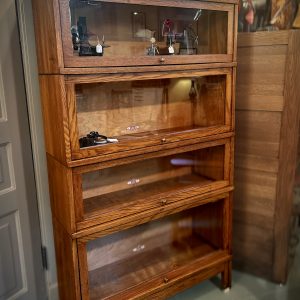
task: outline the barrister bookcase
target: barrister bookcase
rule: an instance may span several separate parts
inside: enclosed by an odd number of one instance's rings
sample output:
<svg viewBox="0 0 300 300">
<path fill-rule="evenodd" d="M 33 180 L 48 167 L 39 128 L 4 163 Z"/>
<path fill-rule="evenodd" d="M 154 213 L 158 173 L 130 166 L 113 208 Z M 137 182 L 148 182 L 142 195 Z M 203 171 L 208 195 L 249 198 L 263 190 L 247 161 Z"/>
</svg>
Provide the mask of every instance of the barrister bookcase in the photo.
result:
<svg viewBox="0 0 300 300">
<path fill-rule="evenodd" d="M 122 0 L 89 1 L 83 0 L 33 0 L 33 6 L 42 104 L 56 253 L 60 299 L 163 299 L 204 280 L 221 274 L 221 288 L 231 287 L 231 227 L 233 178 L 234 100 L 236 55 L 237 0 L 206 1 L 170 0 L 166 1 Z"/>
</svg>

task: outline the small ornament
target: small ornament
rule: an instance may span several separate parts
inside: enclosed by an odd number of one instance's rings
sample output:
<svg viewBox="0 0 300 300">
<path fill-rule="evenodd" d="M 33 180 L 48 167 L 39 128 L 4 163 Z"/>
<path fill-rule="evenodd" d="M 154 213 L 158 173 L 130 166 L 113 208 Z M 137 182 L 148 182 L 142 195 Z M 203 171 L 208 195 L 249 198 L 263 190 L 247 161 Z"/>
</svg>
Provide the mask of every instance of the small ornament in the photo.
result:
<svg viewBox="0 0 300 300">
<path fill-rule="evenodd" d="M 170 34 L 172 30 L 173 25 L 173 21 L 169 19 L 165 19 L 163 22 L 162 31 L 162 36 L 164 36 Z"/>
<path fill-rule="evenodd" d="M 150 38 L 150 42 L 153 46 L 154 45 L 156 41 L 157 40 L 153 37 Z"/>
<path fill-rule="evenodd" d="M 168 48 L 168 50 L 169 54 L 174 54 L 175 52 L 172 42 L 171 38 L 170 40 L 170 44 Z"/>
<path fill-rule="evenodd" d="M 174 54 L 175 52 L 174 48 L 172 45 L 170 47 L 169 45 L 169 49 L 168 47 L 169 54 Z"/>
<path fill-rule="evenodd" d="M 189 97 L 191 101 L 192 101 L 196 100 L 197 94 L 197 92 L 195 86 L 195 80 L 192 79 L 191 82 L 191 87 L 189 93 Z"/>
<path fill-rule="evenodd" d="M 154 55 L 159 54 L 158 48 L 156 44 L 155 45 L 156 39 L 153 37 L 151 37 L 150 40 L 151 45 L 147 50 L 147 54 L 150 56 L 156 56 Z"/>
<path fill-rule="evenodd" d="M 103 48 L 99 41 L 99 39 L 97 36 L 98 42 L 98 44 L 96 46 L 96 51 L 98 54 L 102 54 L 103 52 Z"/>
</svg>

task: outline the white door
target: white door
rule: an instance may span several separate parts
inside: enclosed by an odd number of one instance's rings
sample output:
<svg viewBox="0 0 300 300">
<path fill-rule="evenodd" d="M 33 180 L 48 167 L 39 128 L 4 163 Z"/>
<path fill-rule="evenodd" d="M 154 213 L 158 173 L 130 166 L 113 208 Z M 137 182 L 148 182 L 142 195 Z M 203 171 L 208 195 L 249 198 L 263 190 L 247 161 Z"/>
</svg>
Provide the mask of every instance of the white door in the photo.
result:
<svg viewBox="0 0 300 300">
<path fill-rule="evenodd" d="M 46 299 L 46 294 L 41 252 L 41 241 L 34 175 L 26 101 L 19 35 L 15 0 L 0 0 L 0 299 L 18 299 L 39 300 Z"/>
</svg>

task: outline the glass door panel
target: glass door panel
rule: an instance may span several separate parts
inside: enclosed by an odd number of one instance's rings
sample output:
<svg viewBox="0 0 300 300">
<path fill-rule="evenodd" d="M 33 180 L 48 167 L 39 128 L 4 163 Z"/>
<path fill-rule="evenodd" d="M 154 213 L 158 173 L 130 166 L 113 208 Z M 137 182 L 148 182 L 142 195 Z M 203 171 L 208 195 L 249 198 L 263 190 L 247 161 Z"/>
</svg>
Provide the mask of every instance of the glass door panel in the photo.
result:
<svg viewBox="0 0 300 300">
<path fill-rule="evenodd" d="M 188 152 L 169 155 L 162 157 L 154 158 L 114 167 L 102 169 L 95 171 L 82 174 L 82 196 L 84 215 L 84 219 L 89 219 L 101 216 L 101 222 L 107 222 L 112 219 L 117 218 L 162 206 L 191 197 L 200 195 L 213 189 L 225 187 L 229 183 L 225 181 L 224 166 L 225 145 L 221 145 Z"/>
<path fill-rule="evenodd" d="M 69 0 L 69 13 L 63 11 L 62 18 L 62 24 L 68 24 L 69 28 L 63 29 L 64 49 L 68 66 L 79 66 L 81 62 L 83 66 L 103 66 L 140 65 L 157 64 L 157 60 L 152 57 L 159 56 L 169 57 L 167 63 L 178 63 L 177 57 L 186 58 L 186 63 L 197 61 L 196 57 L 203 55 L 222 55 L 231 54 L 232 40 L 228 33 L 229 24 L 233 24 L 233 5 L 190 1 L 174 1 L 173 5 L 166 6 L 165 1 L 157 1 L 146 3 L 146 1 L 131 1 L 130 5 L 127 1 Z M 190 58 L 195 57 L 196 61 Z"/>
<path fill-rule="evenodd" d="M 78 136 L 81 148 L 98 146 L 103 147 L 114 144 L 126 145 L 133 147 L 133 143 L 141 140 L 145 142 L 156 137 L 172 135 L 174 140 L 174 134 L 178 134 L 178 139 L 187 138 L 180 135 L 194 133 L 198 130 L 226 125 L 225 115 L 226 99 L 226 87 L 227 79 L 226 75 L 214 75 L 210 76 L 200 76 L 185 78 L 174 78 L 147 80 L 81 84 L 76 85 L 76 104 Z M 89 137 L 90 132 L 98 132 L 95 136 Z M 206 134 L 212 134 L 208 130 Z"/>
<path fill-rule="evenodd" d="M 224 257 L 228 254 L 224 250 L 223 234 L 224 198 L 222 200 L 179 213 L 129 229 L 119 232 L 88 242 L 86 246 L 89 289 L 90 299 L 105 299 L 113 296 L 117 299 L 127 299 L 135 295 L 134 288 L 140 293 L 143 285 L 148 284 L 152 286 L 165 284 L 171 279 L 176 281 L 176 273 L 180 278 L 186 269 L 190 272 L 196 272 L 207 263 L 208 259 L 212 260 L 214 256 Z"/>
</svg>

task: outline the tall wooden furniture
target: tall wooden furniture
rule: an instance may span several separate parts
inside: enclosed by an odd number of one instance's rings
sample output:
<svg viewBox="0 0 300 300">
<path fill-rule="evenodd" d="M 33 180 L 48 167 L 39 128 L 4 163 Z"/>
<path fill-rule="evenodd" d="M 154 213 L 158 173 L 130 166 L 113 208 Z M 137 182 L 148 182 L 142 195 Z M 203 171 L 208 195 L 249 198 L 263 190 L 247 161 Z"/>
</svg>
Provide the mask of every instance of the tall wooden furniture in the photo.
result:
<svg viewBox="0 0 300 300">
<path fill-rule="evenodd" d="M 113 0 L 97 1 L 73 0 L 34 0 L 35 25 L 46 143 L 60 295 L 60 299 L 156 299 L 163 298 L 218 274 L 222 273 L 222 287 L 229 287 L 231 283 L 231 222 L 233 175 L 234 98 L 236 55 L 237 0 L 201 1 L 176 1 Z"/>
<path fill-rule="evenodd" d="M 281 283 L 286 282 L 289 263 L 289 243 L 291 235 L 291 218 L 293 202 L 293 186 L 297 151 L 300 98 L 300 31 L 279 31 L 272 32 L 242 33 L 238 35 L 238 69 L 236 115 L 236 129 L 235 183 L 234 204 L 234 236 L 233 243 L 235 265 L 242 269 Z"/>
</svg>

